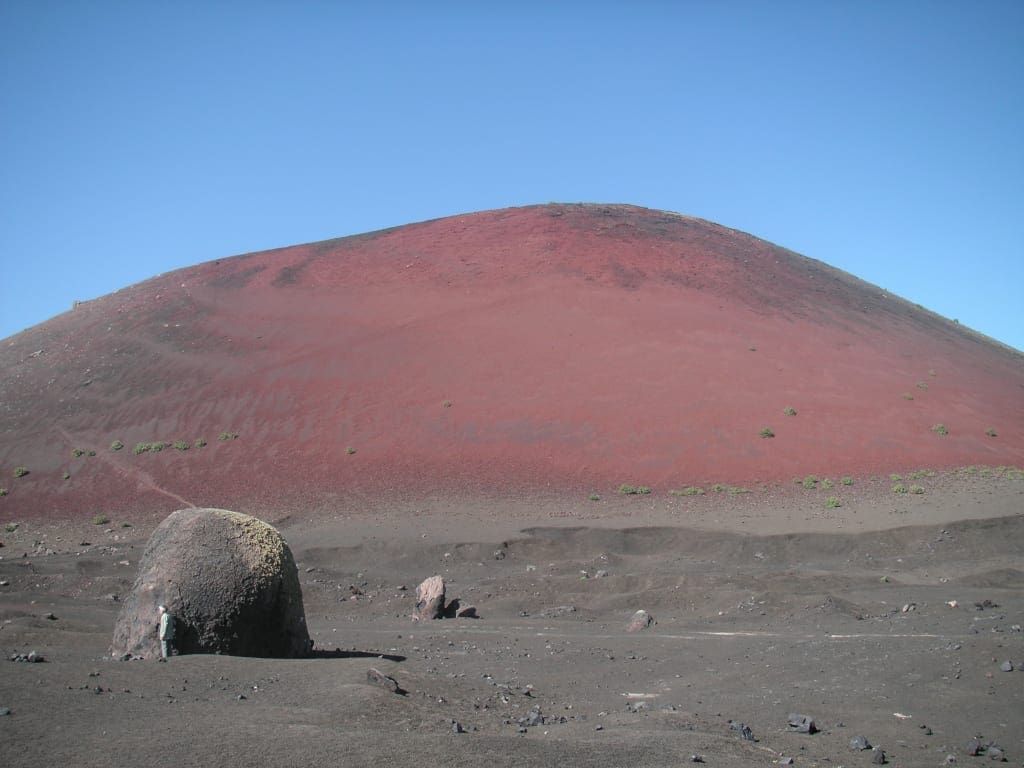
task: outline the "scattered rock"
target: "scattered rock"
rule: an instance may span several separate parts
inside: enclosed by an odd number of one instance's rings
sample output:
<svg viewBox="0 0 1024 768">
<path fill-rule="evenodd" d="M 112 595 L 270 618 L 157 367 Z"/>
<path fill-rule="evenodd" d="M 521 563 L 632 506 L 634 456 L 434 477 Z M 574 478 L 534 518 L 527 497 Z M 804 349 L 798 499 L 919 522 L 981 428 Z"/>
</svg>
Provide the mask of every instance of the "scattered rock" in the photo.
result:
<svg viewBox="0 0 1024 768">
<path fill-rule="evenodd" d="M 1012 661 L 1007 660 L 1003 662 L 1000 666 L 1000 670 L 1004 672 L 1010 672 L 1014 671 L 1015 667 Z"/>
<path fill-rule="evenodd" d="M 781 757 L 777 760 L 779 765 L 792 765 L 795 760 L 791 757 Z"/>
<path fill-rule="evenodd" d="M 990 609 L 998 607 L 998 605 L 989 599 L 984 599 L 984 600 L 975 602 L 974 605 L 977 610 L 983 610 Z"/>
<path fill-rule="evenodd" d="M 542 610 L 540 616 L 547 618 L 554 618 L 576 612 L 577 609 L 575 605 L 563 605 L 549 608 Z"/>
<path fill-rule="evenodd" d="M 493 553 L 494 560 L 501 560 L 505 559 L 506 555 L 505 550 L 498 550 Z"/>
<path fill-rule="evenodd" d="M 451 728 L 452 732 L 456 734 L 461 734 L 466 732 L 462 724 L 457 721 L 452 721 Z"/>
<path fill-rule="evenodd" d="M 991 744 L 986 749 L 985 754 L 989 759 L 1002 762 L 1007 762 L 1004 750 L 999 746 L 995 744 Z"/>
<path fill-rule="evenodd" d="M 985 748 L 980 739 L 976 738 L 970 740 L 965 748 L 965 753 L 969 756 L 978 756 L 984 753 Z"/>
<path fill-rule="evenodd" d="M 442 618 L 444 614 L 445 600 L 445 584 L 443 578 L 437 574 L 423 581 L 417 588 L 416 593 L 417 597 L 415 620 L 432 620 Z"/>
<path fill-rule="evenodd" d="M 697 763 L 704 763 L 705 761 L 703 756 L 699 754 L 691 754 L 690 757 L 690 762 Z"/>
<path fill-rule="evenodd" d="M 595 572 L 595 578 L 606 578 L 610 573 L 605 569 L 600 569 Z"/>
<path fill-rule="evenodd" d="M 8 586 L 10 582 L 7 580 L 0 580 L 0 586 Z"/>
<path fill-rule="evenodd" d="M 862 751 L 872 749 L 872 746 L 866 738 L 861 735 L 857 735 L 850 740 L 850 748 L 853 750 Z"/>
<path fill-rule="evenodd" d="M 26 654 L 15 654 L 10 657 L 10 661 L 29 663 L 41 663 L 47 661 L 41 654 L 37 654 L 34 650 Z"/>
<path fill-rule="evenodd" d="M 523 717 L 517 721 L 519 725 L 524 728 L 533 727 L 544 724 L 546 719 L 544 715 L 542 714 L 539 706 L 535 706 Z"/>
<path fill-rule="evenodd" d="M 370 668 L 366 674 L 368 682 L 373 685 L 383 688 L 393 693 L 403 695 L 406 693 L 399 685 L 395 679 L 374 668 Z"/>
<path fill-rule="evenodd" d="M 887 763 L 887 757 L 885 753 L 881 748 L 875 747 L 872 751 L 872 763 L 878 765 L 883 765 Z"/>
<path fill-rule="evenodd" d="M 479 617 L 475 606 L 465 606 L 457 610 L 456 615 L 457 618 L 465 618 L 478 619 Z"/>
<path fill-rule="evenodd" d="M 10 708 L 4 707 L 0 707 L 0 717 L 5 716 L 9 716 L 11 712 Z"/>
<path fill-rule="evenodd" d="M 744 740 L 753 742 L 758 740 L 754 736 L 751 729 L 748 726 L 741 722 L 729 720 L 730 729 L 737 731 Z"/>
<path fill-rule="evenodd" d="M 817 728 L 814 720 L 809 716 L 795 713 L 789 715 L 788 724 L 792 732 L 800 733 L 813 734 L 817 732 Z"/>
<path fill-rule="evenodd" d="M 911 602 L 903 605 L 900 612 L 907 613 L 916 610 L 916 603 Z"/>
<path fill-rule="evenodd" d="M 626 628 L 625 632 L 638 632 L 646 629 L 655 623 L 654 618 L 647 611 L 640 609 L 635 612 Z"/>
</svg>

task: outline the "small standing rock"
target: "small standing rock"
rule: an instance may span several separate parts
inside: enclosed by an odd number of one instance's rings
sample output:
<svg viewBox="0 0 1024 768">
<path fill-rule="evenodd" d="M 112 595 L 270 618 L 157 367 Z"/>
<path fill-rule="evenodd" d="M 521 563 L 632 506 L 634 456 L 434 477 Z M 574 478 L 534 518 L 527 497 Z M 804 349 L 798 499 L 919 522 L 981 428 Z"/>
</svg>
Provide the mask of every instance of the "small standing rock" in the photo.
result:
<svg viewBox="0 0 1024 768">
<path fill-rule="evenodd" d="M 1015 667 L 1012 661 L 1007 660 L 1003 662 L 1000 666 L 1000 670 L 1004 672 L 1010 672 L 1014 671 Z"/>
<path fill-rule="evenodd" d="M 367 679 L 369 683 L 385 689 L 393 693 L 399 694 L 403 693 L 403 689 L 399 685 L 395 679 L 374 668 L 370 668 L 366 673 Z"/>
<path fill-rule="evenodd" d="M 647 611 L 640 609 L 635 612 L 626 628 L 626 632 L 638 632 L 646 629 L 656 622 L 654 619 Z"/>
<path fill-rule="evenodd" d="M 437 574 L 423 581 L 417 588 L 416 595 L 417 595 L 416 612 L 413 618 L 417 620 L 432 620 L 441 618 L 444 614 L 445 600 L 445 584 L 443 578 Z"/>
<path fill-rule="evenodd" d="M 872 748 L 872 746 L 866 738 L 862 735 L 857 735 L 850 740 L 850 746 L 851 750 L 862 751 L 867 750 Z"/>
<path fill-rule="evenodd" d="M 883 765 L 887 763 L 887 758 L 885 752 L 881 748 L 875 747 L 872 752 L 872 763 L 878 765 Z"/>
<path fill-rule="evenodd" d="M 814 720 L 809 716 L 795 713 L 789 715 L 788 723 L 793 732 L 800 733 L 812 734 L 817 732 L 817 728 Z"/>
</svg>

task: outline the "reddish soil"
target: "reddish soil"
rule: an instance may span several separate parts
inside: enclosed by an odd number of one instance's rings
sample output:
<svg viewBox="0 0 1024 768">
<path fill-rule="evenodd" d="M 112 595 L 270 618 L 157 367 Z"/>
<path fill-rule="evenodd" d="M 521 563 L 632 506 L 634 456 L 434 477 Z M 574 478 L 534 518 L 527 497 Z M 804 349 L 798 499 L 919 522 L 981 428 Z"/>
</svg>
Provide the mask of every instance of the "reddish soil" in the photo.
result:
<svg viewBox="0 0 1024 768">
<path fill-rule="evenodd" d="M 68 516 L 162 514 L 191 504 L 224 507 L 272 517 L 278 511 L 327 509 L 381 498 L 415 498 L 427 492 L 459 496 L 611 493 L 621 483 L 651 486 L 656 493 L 691 485 L 790 485 L 793 476 L 868 476 L 919 468 L 1024 464 L 1024 355 L 812 259 L 703 220 L 627 206 L 549 205 L 465 215 L 337 240 L 229 258 L 169 273 L 88 303 L 4 341 L 0 350 L 0 488 L 0 516 L 34 520 Z M 136 442 L 199 440 L 207 446 L 134 455 Z"/>
</svg>

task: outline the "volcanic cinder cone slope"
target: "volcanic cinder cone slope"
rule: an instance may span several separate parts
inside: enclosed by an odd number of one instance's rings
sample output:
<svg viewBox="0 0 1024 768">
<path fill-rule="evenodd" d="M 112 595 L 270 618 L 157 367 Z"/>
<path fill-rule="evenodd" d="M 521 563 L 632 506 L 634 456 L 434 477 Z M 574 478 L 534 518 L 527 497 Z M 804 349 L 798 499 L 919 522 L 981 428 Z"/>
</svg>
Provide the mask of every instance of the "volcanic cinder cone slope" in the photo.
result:
<svg viewBox="0 0 1024 768">
<path fill-rule="evenodd" d="M 169 273 L 88 303 L 4 341 L 0 350 L 0 469 L 9 492 L 0 505 L 37 517 L 83 510 L 175 509 L 191 504 L 258 511 L 295 504 L 328 505 L 350 494 L 374 497 L 436 489 L 455 493 L 606 490 L 626 481 L 659 489 L 718 481 L 741 484 L 807 475 L 885 473 L 903 468 L 1024 463 L 1024 357 L 1019 353 L 829 266 L 733 230 L 685 216 L 619 205 L 546 205 L 457 216 L 353 237 L 229 258 Z M 208 446 L 134 454 L 135 443 L 200 439 Z M 75 448 L 98 454 L 72 457 Z M 31 472 L 13 479 L 17 465 Z"/>
</svg>

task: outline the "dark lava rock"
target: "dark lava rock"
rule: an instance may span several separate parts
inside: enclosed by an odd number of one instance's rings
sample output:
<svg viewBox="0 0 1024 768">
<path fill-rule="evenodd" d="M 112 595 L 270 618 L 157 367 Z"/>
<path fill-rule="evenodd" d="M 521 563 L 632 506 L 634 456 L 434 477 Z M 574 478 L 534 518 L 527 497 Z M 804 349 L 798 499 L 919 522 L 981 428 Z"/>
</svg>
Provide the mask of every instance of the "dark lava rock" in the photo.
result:
<svg viewBox="0 0 1024 768">
<path fill-rule="evenodd" d="M 969 756 L 977 756 L 983 754 L 985 748 L 980 740 L 980 739 L 975 738 L 970 740 L 965 748 L 965 753 Z"/>
<path fill-rule="evenodd" d="M 872 759 L 872 763 L 878 765 L 883 765 L 887 763 L 887 758 L 885 752 L 881 749 L 877 747 L 873 749 Z"/>
<path fill-rule="evenodd" d="M 9 716 L 11 712 L 10 708 L 4 707 L 0 707 L 0 717 L 5 716 Z"/>
<path fill-rule="evenodd" d="M 518 724 L 522 727 L 533 727 L 545 724 L 545 716 L 543 715 L 538 707 L 534 707 L 522 718 L 518 719 Z"/>
<path fill-rule="evenodd" d="M 38 654 L 34 651 L 32 651 L 27 654 L 15 654 L 10 657 L 10 661 L 29 663 L 41 663 L 47 661 L 42 655 Z"/>
<path fill-rule="evenodd" d="M 118 616 L 111 647 L 112 656 L 160 657 L 157 606 L 165 604 L 175 619 L 174 649 L 180 654 L 213 653 L 258 657 L 296 658 L 307 655 L 311 647 L 296 564 L 289 547 L 275 528 L 253 517 L 225 510 L 192 508 L 171 513 L 154 531 L 142 556 L 137 579 Z"/>
<path fill-rule="evenodd" d="M 814 720 L 809 716 L 795 713 L 789 715 L 788 724 L 792 732 L 801 733 L 812 734 L 817 732 L 817 728 Z"/>
<path fill-rule="evenodd" d="M 732 730 L 737 731 L 744 740 L 749 741 L 756 741 L 751 729 L 748 726 L 741 722 L 729 720 L 729 725 Z"/>
<path fill-rule="evenodd" d="M 850 740 L 850 749 L 861 751 L 870 749 L 873 747 L 863 735 L 857 735 Z"/>
</svg>

